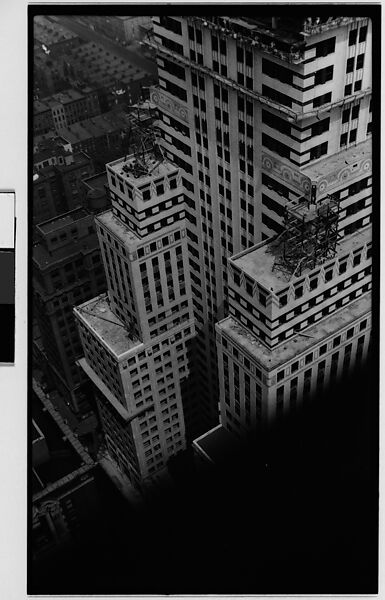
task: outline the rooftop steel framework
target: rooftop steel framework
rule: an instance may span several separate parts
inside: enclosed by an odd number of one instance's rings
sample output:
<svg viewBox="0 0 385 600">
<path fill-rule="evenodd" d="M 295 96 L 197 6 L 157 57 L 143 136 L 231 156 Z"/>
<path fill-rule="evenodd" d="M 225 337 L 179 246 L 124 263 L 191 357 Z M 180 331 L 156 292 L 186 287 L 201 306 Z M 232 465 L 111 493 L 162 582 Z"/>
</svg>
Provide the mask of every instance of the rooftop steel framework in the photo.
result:
<svg viewBox="0 0 385 600">
<path fill-rule="evenodd" d="M 314 205 L 303 199 L 296 203 L 291 203 L 286 206 L 284 218 L 284 230 L 272 242 L 269 249 L 275 256 L 273 270 L 279 271 L 289 280 L 293 277 L 299 277 L 304 270 L 314 268 L 336 254 L 336 247 L 341 236 L 338 231 L 338 227 L 340 208 L 340 200 L 330 195 Z"/>
</svg>

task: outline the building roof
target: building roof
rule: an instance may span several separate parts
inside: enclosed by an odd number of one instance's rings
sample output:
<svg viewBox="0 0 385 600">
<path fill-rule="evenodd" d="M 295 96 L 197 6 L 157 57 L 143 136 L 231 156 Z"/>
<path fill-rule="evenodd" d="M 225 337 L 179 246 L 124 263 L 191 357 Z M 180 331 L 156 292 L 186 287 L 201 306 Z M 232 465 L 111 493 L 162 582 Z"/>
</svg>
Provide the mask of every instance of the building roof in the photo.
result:
<svg viewBox="0 0 385 600">
<path fill-rule="evenodd" d="M 41 14 L 34 17 L 34 21 L 33 38 L 49 46 L 69 39 L 77 38 L 78 36 L 71 31 L 65 28 L 57 22 L 53 22 Z"/>
<path fill-rule="evenodd" d="M 324 318 L 316 324 L 306 329 L 306 334 L 299 334 L 275 348 L 270 350 L 265 346 L 247 329 L 231 317 L 227 317 L 218 323 L 216 327 L 220 333 L 226 334 L 254 357 L 258 364 L 268 371 L 270 371 L 310 350 L 312 346 L 330 337 L 354 321 L 370 313 L 372 304 L 370 293 L 366 293 L 356 300 L 350 303 L 348 307 L 344 307 Z"/>
<path fill-rule="evenodd" d="M 104 135 L 114 133 L 123 129 L 127 129 L 130 125 L 130 117 L 123 112 L 119 113 L 112 111 L 75 123 L 68 127 L 61 128 L 60 133 L 64 139 L 73 144 L 84 141 Z"/>
<path fill-rule="evenodd" d="M 71 211 L 48 220 L 38 225 L 37 228 L 42 234 L 50 234 L 70 225 L 84 218 L 88 218 L 91 216 L 84 209 L 79 207 Z"/>
<path fill-rule="evenodd" d="M 273 270 L 275 259 L 274 246 L 271 242 L 272 238 L 230 258 L 231 262 L 267 290 L 273 293 L 277 293 L 288 287 L 289 284 L 309 273 L 313 269 L 307 268 L 303 268 L 301 274 L 288 281 L 286 276 L 278 269 Z M 338 244 L 338 255 L 344 255 L 372 240 L 372 229 L 370 225 L 350 235 L 343 237 Z M 328 260 L 324 262 L 324 266 L 328 265 Z M 330 262 L 334 260 L 334 258 L 330 258 Z"/>
<path fill-rule="evenodd" d="M 39 465 L 34 465 L 34 469 L 32 485 L 33 499 L 34 501 L 42 498 L 51 492 L 65 485 L 77 477 L 88 471 L 94 466 L 94 462 L 79 442 L 54 406 L 49 398 L 43 391 L 37 381 L 33 379 L 32 410 L 32 416 L 37 426 L 36 433 L 43 433 L 49 452 L 48 460 Z"/>
<path fill-rule="evenodd" d="M 126 325 L 111 311 L 108 295 L 105 293 L 76 307 L 76 311 L 87 325 L 101 340 L 106 347 L 118 358 L 125 354 L 132 349 L 142 345 L 141 341 L 133 339 L 129 336 Z"/>
<path fill-rule="evenodd" d="M 151 182 L 155 179 L 179 172 L 177 166 L 166 159 L 159 160 L 153 153 L 148 153 L 145 158 L 145 164 L 147 172 L 143 175 L 135 176 L 135 164 L 137 161 L 136 155 L 132 155 L 126 159 L 127 158 L 121 158 L 106 165 L 112 172 L 118 175 L 132 185 L 136 187 L 145 185 Z"/>
<path fill-rule="evenodd" d="M 227 458 L 233 455 L 234 447 L 237 443 L 237 440 L 234 435 L 224 428 L 223 425 L 219 424 L 199 437 L 194 440 L 193 444 L 200 454 L 202 455 L 213 464 L 219 464 Z"/>
<path fill-rule="evenodd" d="M 41 114 L 51 110 L 47 103 L 43 100 L 34 100 L 33 104 L 33 108 L 34 114 L 35 115 Z"/>
<path fill-rule="evenodd" d="M 122 242 L 124 246 L 133 250 L 136 248 L 137 244 L 141 242 L 141 239 L 132 231 L 119 219 L 113 214 L 112 209 L 110 209 L 96 216 L 95 219 L 96 221 L 100 221 L 109 231 L 113 235 L 114 235 Z"/>
<path fill-rule="evenodd" d="M 82 182 L 86 187 L 90 191 L 101 191 L 105 192 L 105 186 L 108 186 L 107 174 L 104 170 L 103 172 L 98 173 L 87 178 L 82 180 Z"/>
<path fill-rule="evenodd" d="M 84 95 L 78 91 L 70 88 L 64 91 L 56 93 L 49 97 L 44 98 L 43 101 L 52 106 L 59 104 L 67 104 L 75 101 L 84 99 Z"/>
</svg>

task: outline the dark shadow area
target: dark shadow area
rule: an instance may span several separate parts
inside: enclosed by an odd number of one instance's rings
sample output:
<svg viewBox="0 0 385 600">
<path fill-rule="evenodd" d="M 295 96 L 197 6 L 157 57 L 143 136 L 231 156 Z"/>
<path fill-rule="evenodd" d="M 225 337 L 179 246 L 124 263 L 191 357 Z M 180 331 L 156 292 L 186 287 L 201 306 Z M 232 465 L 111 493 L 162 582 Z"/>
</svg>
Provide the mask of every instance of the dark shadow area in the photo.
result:
<svg viewBox="0 0 385 600">
<path fill-rule="evenodd" d="M 378 462 L 378 417 L 377 391 L 372 369 L 361 369 L 329 391 L 304 413 L 291 421 L 282 423 L 269 438 L 244 447 L 221 467 L 203 474 L 198 473 L 188 453 L 171 463 L 170 469 L 176 484 L 173 491 L 147 502 L 141 511 L 132 511 L 102 472 L 96 477 L 102 508 L 96 524 L 83 532 L 76 542 L 30 568 L 29 593 L 40 594 L 183 594 L 234 593 L 253 594 L 373 594 L 377 591 Z"/>
</svg>

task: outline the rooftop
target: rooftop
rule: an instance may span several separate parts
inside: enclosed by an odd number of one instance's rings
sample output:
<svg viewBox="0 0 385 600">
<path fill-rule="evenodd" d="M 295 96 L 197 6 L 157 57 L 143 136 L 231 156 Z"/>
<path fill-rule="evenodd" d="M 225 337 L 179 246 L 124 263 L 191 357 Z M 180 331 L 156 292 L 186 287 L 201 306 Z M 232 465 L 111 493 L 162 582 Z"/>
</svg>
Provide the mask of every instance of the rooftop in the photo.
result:
<svg viewBox="0 0 385 600">
<path fill-rule="evenodd" d="M 55 104 L 57 103 L 66 104 L 72 102 L 76 100 L 80 100 L 84 99 L 84 95 L 76 90 L 72 89 L 66 89 L 68 90 L 54 94 L 51 96 L 43 99 L 44 102 L 51 105 L 51 103 Z"/>
<path fill-rule="evenodd" d="M 107 294 L 101 294 L 101 295 L 86 302 L 76 307 L 76 311 L 87 325 L 104 343 L 109 350 L 118 357 L 135 347 L 143 343 L 138 340 L 134 340 L 130 338 L 125 325 L 111 310 Z"/>
<path fill-rule="evenodd" d="M 326 176 L 330 177 L 333 173 L 338 172 L 345 166 L 350 166 L 354 167 L 356 163 L 358 163 L 364 159 L 372 157 L 372 143 L 371 138 L 355 146 L 349 148 L 321 159 L 307 167 L 302 168 L 302 173 L 308 177 L 314 182 Z"/>
<path fill-rule="evenodd" d="M 137 243 L 141 241 L 139 237 L 132 231 L 119 219 L 113 214 L 112 209 L 110 209 L 96 216 L 96 220 L 101 222 L 104 226 L 124 244 L 124 246 L 129 248 L 131 246 L 136 247 Z"/>
<path fill-rule="evenodd" d="M 86 119 L 76 123 L 70 124 L 72 125 L 61 129 L 61 136 L 69 142 L 74 143 L 87 140 L 91 138 L 115 132 L 119 130 L 128 128 L 130 125 L 130 121 L 129 116 L 122 112 L 118 113 L 112 111 L 101 115 L 97 115 L 89 119 Z"/>
<path fill-rule="evenodd" d="M 32 491 L 35 499 L 48 493 L 53 489 L 65 484 L 84 471 L 89 469 L 95 464 L 76 438 L 48 397 L 42 390 L 37 381 L 33 379 L 32 410 L 32 416 L 38 431 L 43 433 L 49 452 L 48 460 L 34 467 L 34 476 L 32 480 Z"/>
<path fill-rule="evenodd" d="M 34 100 L 33 102 L 33 106 L 34 114 L 36 115 L 45 112 L 50 111 L 50 108 L 46 102 L 41 100 Z"/>
<path fill-rule="evenodd" d="M 289 283 L 286 276 L 282 272 L 277 269 L 273 270 L 275 258 L 272 241 L 277 238 L 270 238 L 270 239 L 243 252 L 231 258 L 232 263 L 270 292 L 277 293 L 288 287 Z M 337 247 L 337 253 L 343 255 L 372 240 L 372 228 L 369 226 L 341 239 Z M 308 268 L 304 268 L 298 277 L 293 277 L 292 281 L 301 278 L 312 270 Z"/>
<path fill-rule="evenodd" d="M 217 30 L 220 35 L 231 36 L 241 42 L 245 42 L 249 45 L 256 45 L 266 51 L 276 55 L 291 62 L 300 62 L 304 57 L 303 52 L 307 38 L 314 34 L 345 25 L 358 19 L 355 17 L 331 16 L 312 17 L 278 16 L 266 16 L 259 14 L 252 17 L 207 16 L 203 17 L 189 17 L 193 20 L 200 21 L 203 26 Z"/>
<path fill-rule="evenodd" d="M 107 173 L 104 171 L 82 180 L 83 183 L 90 191 L 97 190 L 105 191 L 105 187 L 108 183 L 107 177 Z"/>
<path fill-rule="evenodd" d="M 274 369 L 307 351 L 314 345 L 331 336 L 352 322 L 371 311 L 371 294 L 367 293 L 343 308 L 337 311 L 306 330 L 306 336 L 299 334 L 277 347 L 270 350 L 266 347 L 248 330 L 231 317 L 227 317 L 218 323 L 217 327 L 220 332 L 226 333 L 236 342 L 250 353 L 262 367 L 269 371 Z"/>
<path fill-rule="evenodd" d="M 53 233 L 53 232 L 63 228 L 76 222 L 83 218 L 89 217 L 89 214 L 82 208 L 77 208 L 69 212 L 41 223 L 36 227 L 44 234 Z"/>
<path fill-rule="evenodd" d="M 100 249 L 98 239 L 96 233 L 90 234 L 84 233 L 84 235 L 80 236 L 77 241 L 71 240 L 67 235 L 67 239 L 62 242 L 60 246 L 49 251 L 44 242 L 39 242 L 33 245 L 33 249 L 32 254 L 34 263 L 42 270 L 55 266 L 64 261 L 68 262 L 80 254 L 84 255 L 92 251 Z M 90 221 L 90 225 L 93 219 L 93 215 L 89 215 Z M 76 279 L 72 286 L 77 286 L 78 282 Z M 64 286 L 71 287 L 67 282 Z M 36 282 L 36 286 L 39 284 Z"/>
<path fill-rule="evenodd" d="M 198 450 L 202 454 L 212 463 L 217 464 L 226 459 L 226 457 L 232 455 L 234 448 L 234 444 L 237 441 L 234 435 L 233 435 L 220 424 L 193 441 L 193 444 Z"/>
<path fill-rule="evenodd" d="M 178 169 L 175 165 L 166 159 L 158 159 L 153 152 L 146 154 L 144 160 L 139 160 L 132 154 L 128 159 L 122 158 L 107 164 L 107 167 L 112 171 L 136 187 L 151 183 L 155 178 L 164 177 L 172 173 L 176 173 Z"/>
</svg>

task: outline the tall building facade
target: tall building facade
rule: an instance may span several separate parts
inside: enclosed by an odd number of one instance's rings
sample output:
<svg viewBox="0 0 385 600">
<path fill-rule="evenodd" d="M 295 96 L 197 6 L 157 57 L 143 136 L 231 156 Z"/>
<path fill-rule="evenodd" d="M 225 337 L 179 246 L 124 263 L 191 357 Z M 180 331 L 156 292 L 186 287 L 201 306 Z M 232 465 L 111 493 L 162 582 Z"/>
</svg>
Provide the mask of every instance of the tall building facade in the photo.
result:
<svg viewBox="0 0 385 600">
<path fill-rule="evenodd" d="M 282 231 L 286 203 L 307 201 L 316 204 L 332 193 L 340 194 L 340 235 L 348 235 L 370 223 L 371 63 L 371 23 L 365 18 L 322 18 L 174 17 L 154 17 L 154 35 L 150 43 L 157 51 L 160 86 L 152 91 L 151 100 L 157 104 L 160 114 L 160 127 L 165 155 L 182 169 L 185 190 L 189 262 L 191 274 L 194 310 L 197 326 L 199 389 L 195 432 L 202 432 L 217 421 L 218 385 L 214 323 L 235 310 L 234 299 L 229 295 L 233 274 L 231 257 Z M 257 320 L 258 334 L 269 336 L 265 325 Z M 223 364 L 220 360 L 219 369 L 222 374 Z M 349 164 L 344 165 L 344 153 Z"/>
<path fill-rule="evenodd" d="M 32 269 L 34 314 L 40 331 L 46 370 L 50 379 L 76 412 L 86 412 L 90 409 L 86 391 L 88 379 L 75 363 L 82 355 L 82 349 L 76 324 L 71 307 L 106 290 L 106 284 L 94 222 L 94 213 L 79 207 L 36 226 L 36 241 L 33 247 Z"/>
<path fill-rule="evenodd" d="M 180 169 L 161 155 L 150 151 L 117 160 L 106 165 L 112 208 L 96 217 L 96 224 L 109 291 L 75 308 L 84 354 L 80 364 L 94 385 L 108 451 L 134 485 L 140 486 L 160 475 L 170 458 L 186 447 L 185 416 L 189 413 L 190 399 L 194 393 L 191 370 L 195 328 L 188 260 L 184 193 Z"/>
</svg>

